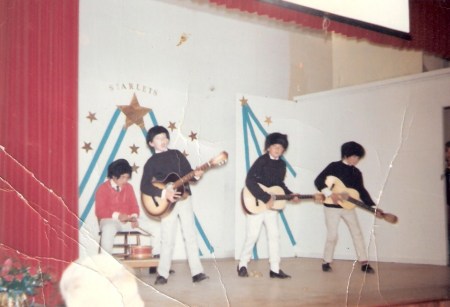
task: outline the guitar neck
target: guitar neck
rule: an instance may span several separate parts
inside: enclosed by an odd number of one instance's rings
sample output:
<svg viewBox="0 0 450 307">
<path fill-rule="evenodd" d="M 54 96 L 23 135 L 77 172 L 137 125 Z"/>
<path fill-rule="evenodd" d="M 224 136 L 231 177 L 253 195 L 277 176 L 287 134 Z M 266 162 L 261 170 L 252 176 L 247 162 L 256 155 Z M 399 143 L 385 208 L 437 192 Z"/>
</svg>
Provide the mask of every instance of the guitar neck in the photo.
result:
<svg viewBox="0 0 450 307">
<path fill-rule="evenodd" d="M 290 200 L 294 198 L 294 197 L 298 197 L 300 199 L 314 199 L 314 195 L 306 194 L 303 195 L 299 194 L 290 194 L 288 195 L 275 195 L 275 200 Z"/>
<path fill-rule="evenodd" d="M 363 209 L 370 211 L 373 213 L 375 212 L 375 209 L 373 207 L 368 205 L 361 201 L 352 197 L 348 197 L 347 201 L 348 201 L 358 206 Z"/>
<path fill-rule="evenodd" d="M 176 189 L 181 186 L 190 181 L 195 175 L 195 170 L 193 170 L 173 183 L 172 187 L 175 189 Z M 211 167 L 211 163 L 207 162 L 196 169 L 199 170 L 205 171 L 207 170 Z"/>
</svg>

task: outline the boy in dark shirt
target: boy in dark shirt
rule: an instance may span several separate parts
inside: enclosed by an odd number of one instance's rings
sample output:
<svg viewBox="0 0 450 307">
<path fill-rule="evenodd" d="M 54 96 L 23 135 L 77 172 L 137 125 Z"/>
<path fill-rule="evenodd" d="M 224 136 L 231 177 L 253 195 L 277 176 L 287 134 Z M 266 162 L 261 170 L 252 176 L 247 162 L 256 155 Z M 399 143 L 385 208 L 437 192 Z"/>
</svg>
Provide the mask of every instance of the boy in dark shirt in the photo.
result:
<svg viewBox="0 0 450 307">
<path fill-rule="evenodd" d="M 170 213 L 161 217 L 161 249 L 159 265 L 157 269 L 158 275 L 154 284 L 166 284 L 169 276 L 175 242 L 178 219 L 181 226 L 193 282 L 199 282 L 209 277 L 203 273 L 203 268 L 200 261 L 194 220 L 193 205 L 189 197 L 181 201 L 181 193 L 168 186 L 163 189 L 161 189 L 152 184 L 153 180 L 162 181 L 170 174 L 175 172 L 180 178 L 193 171 L 186 157 L 179 150 L 168 149 L 168 145 L 170 141 L 170 136 L 168 130 L 161 126 L 154 126 L 147 133 L 146 141 L 154 153 L 148 160 L 145 165 L 141 185 L 141 192 L 147 195 L 166 199 L 172 203 L 179 200 Z M 197 180 L 202 176 L 203 171 L 196 169 L 194 178 Z M 188 182 L 184 183 L 185 192 L 190 195 L 191 193 Z"/>
<path fill-rule="evenodd" d="M 251 167 L 246 178 L 246 186 L 255 198 L 265 203 L 268 209 L 272 209 L 274 202 L 274 196 L 264 191 L 258 184 L 261 184 L 267 187 L 278 186 L 282 188 L 286 195 L 293 193 L 287 188 L 284 182 L 286 171 L 286 164 L 281 158 L 288 146 L 287 136 L 280 133 L 272 133 L 267 136 L 265 142 L 265 149 L 266 153 L 258 158 Z M 255 215 L 247 215 L 246 219 L 247 223 L 247 234 L 238 267 L 238 276 L 243 277 L 248 277 L 247 265 L 250 260 L 252 250 L 259 236 L 262 225 L 266 226 L 269 249 L 270 277 L 283 279 L 292 277 L 282 271 L 279 266 L 280 262 L 279 249 L 278 211 L 274 210 L 267 210 Z M 293 202 L 299 202 L 299 197 L 294 197 Z"/>
<path fill-rule="evenodd" d="M 357 253 L 358 259 L 361 264 L 361 270 L 368 273 L 375 273 L 374 269 L 369 264 L 366 248 L 355 210 L 351 210 L 343 209 L 337 202 L 342 200 L 342 196 L 332 192 L 330 188 L 326 186 L 325 181 L 328 176 L 334 176 L 341 180 L 344 185 L 348 188 L 355 189 L 359 194 L 362 202 L 369 206 L 376 206 L 364 186 L 362 173 L 356 166 L 360 159 L 364 158 L 365 150 L 361 145 L 353 141 L 345 143 L 341 146 L 341 156 L 342 160 L 330 163 L 315 179 L 315 185 L 327 198 L 333 201 L 329 203 L 324 203 L 325 219 L 327 230 L 327 238 L 325 246 L 322 268 L 323 272 L 329 272 L 333 270 L 330 265 L 333 259 L 334 250 L 337 243 L 338 235 L 338 228 L 341 217 L 345 222 L 349 229 Z M 383 213 L 379 208 L 377 214 Z"/>
</svg>

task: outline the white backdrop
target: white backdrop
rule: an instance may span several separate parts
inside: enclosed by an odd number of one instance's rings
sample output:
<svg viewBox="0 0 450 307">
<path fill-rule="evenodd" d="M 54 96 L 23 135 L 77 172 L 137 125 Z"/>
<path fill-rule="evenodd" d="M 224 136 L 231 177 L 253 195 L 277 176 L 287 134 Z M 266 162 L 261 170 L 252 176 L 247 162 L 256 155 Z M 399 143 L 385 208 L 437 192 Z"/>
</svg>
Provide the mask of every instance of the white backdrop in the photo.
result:
<svg viewBox="0 0 450 307">
<path fill-rule="evenodd" d="M 374 198 L 380 197 L 381 208 L 400 216 L 400 224 L 393 226 L 379 220 L 375 229 L 380 260 L 425 263 L 445 263 L 445 226 L 443 202 L 443 182 L 439 181 L 442 168 L 442 115 L 439 108 L 448 103 L 448 77 L 431 74 L 345 90 L 305 96 L 298 103 L 261 97 L 287 97 L 291 80 L 291 39 L 298 34 L 289 30 L 252 22 L 244 18 L 229 18 L 178 5 L 177 1 L 119 0 L 81 0 L 80 5 L 79 97 L 79 178 L 80 186 L 79 213 L 82 221 L 80 231 L 80 256 L 97 253 L 98 228 L 91 199 L 109 159 L 126 158 L 137 168 L 131 181 L 138 197 L 143 165 L 149 156 L 142 129 L 135 124 L 122 131 L 126 116 L 118 111 L 117 106 L 129 106 L 135 97 L 140 106 L 152 109 L 151 115 L 143 116 L 145 131 L 155 122 L 167 127 L 174 122 L 176 127 L 172 132 L 172 147 L 186 152 L 193 167 L 206 162 L 224 149 L 231 155 L 228 164 L 220 169 L 208 171 L 202 180 L 193 187 L 194 209 L 204 234 L 199 233 L 199 244 L 203 257 L 234 257 L 240 250 L 244 234 L 242 227 L 243 218 L 238 200 L 245 172 L 242 135 L 241 93 L 251 93 L 248 103 L 267 132 L 279 130 L 290 135 L 291 145 L 286 156 L 297 176 L 287 178 L 291 190 L 308 193 L 315 191 L 311 180 L 328 162 L 339 158 L 339 145 L 350 138 L 363 143 L 369 153 L 360 165 L 366 176 L 366 183 Z M 320 206 L 308 203 L 286 208 L 287 229 L 283 229 L 282 256 L 321 257 L 325 230 Z M 342 258 L 353 257 L 352 246 L 344 231 L 336 255 Z M 369 241 L 373 217 L 361 211 L 360 215 Z M 407 177 L 419 177 L 428 185 L 422 186 L 422 181 L 396 185 L 405 173 Z M 179 235 L 175 258 L 184 259 L 184 248 Z M 323 47 L 323 41 L 312 39 L 307 43 Z M 157 222 L 146 219 L 149 228 L 158 228 Z M 265 116 L 272 116 L 273 125 L 265 126 Z M 401 201 L 390 201 L 389 195 L 403 196 Z M 326 114 L 333 114 L 333 121 L 324 121 Z M 260 246 L 258 255 L 264 258 L 264 247 Z M 285 230 L 290 229 L 295 246 Z M 256 158 L 255 151 L 251 151 L 251 163 Z M 386 167 L 391 162 L 395 162 L 393 170 Z M 190 139 L 191 133 L 196 133 L 196 139 Z M 86 118 L 95 113 L 95 119 Z M 139 147 L 135 153 L 131 148 Z"/>
<path fill-rule="evenodd" d="M 416 76 L 300 97 L 293 102 L 241 94 L 237 95 L 237 117 L 245 118 L 249 107 L 254 115 L 252 122 L 261 150 L 263 145 L 263 131 L 269 133 L 278 131 L 289 135 L 290 144 L 285 157 L 295 172 L 289 172 L 286 181 L 291 190 L 305 194 L 310 194 L 315 191 L 313 183 L 316 176 L 329 162 L 339 160 L 341 143 L 352 140 L 360 143 L 366 148 L 367 155 L 358 165 L 364 175 L 366 187 L 380 208 L 399 217 L 399 223 L 394 225 L 373 217 L 371 213 L 356 208 L 372 260 L 399 262 L 438 264 L 445 265 L 447 261 L 446 215 L 444 183 L 441 177 L 443 170 L 443 107 L 450 105 L 450 69 Z M 288 206 L 284 212 L 287 223 L 280 218 L 280 226 L 282 237 L 282 256 L 287 257 L 297 256 L 321 258 L 325 239 L 325 227 L 322 206 L 309 202 L 304 202 L 300 205 Z M 256 159 L 257 155 L 252 138 L 245 139 L 243 126 L 246 120 L 237 121 L 236 137 L 237 141 L 236 190 L 241 190 L 245 177 L 246 143 L 251 163 Z M 355 259 L 355 252 L 346 225 L 342 223 L 340 229 L 340 237 L 335 253 L 336 259 Z M 236 256 L 238 258 L 245 234 L 245 216 L 240 209 L 239 198 L 236 192 Z M 258 256 L 268 257 L 264 233 L 258 244 Z M 242 96 L 247 100 L 248 108 L 241 107 Z M 291 230 L 294 241 L 288 234 L 287 229 Z M 259 129 L 254 122 L 262 124 Z M 270 125 L 266 122 L 270 116 Z"/>
</svg>

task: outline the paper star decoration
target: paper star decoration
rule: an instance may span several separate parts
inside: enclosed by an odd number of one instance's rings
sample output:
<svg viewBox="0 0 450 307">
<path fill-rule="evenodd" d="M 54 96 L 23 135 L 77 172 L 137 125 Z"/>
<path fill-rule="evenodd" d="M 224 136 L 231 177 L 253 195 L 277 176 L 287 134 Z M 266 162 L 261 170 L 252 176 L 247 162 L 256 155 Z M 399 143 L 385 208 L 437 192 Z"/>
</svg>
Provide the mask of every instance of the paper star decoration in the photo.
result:
<svg viewBox="0 0 450 307">
<path fill-rule="evenodd" d="M 125 114 L 126 118 L 125 128 L 127 128 L 132 125 L 135 124 L 139 126 L 141 128 L 145 128 L 143 117 L 148 114 L 151 110 L 150 108 L 140 107 L 139 103 L 135 94 L 133 94 L 133 96 L 132 100 L 129 105 L 124 105 L 116 106 Z"/>
<path fill-rule="evenodd" d="M 95 120 L 97 120 L 96 115 L 95 117 L 96 113 L 89 112 L 89 115 L 85 118 L 88 118 L 89 119 L 91 123 Z"/>
<path fill-rule="evenodd" d="M 191 139 L 191 141 L 193 141 L 197 139 L 197 133 L 194 133 L 192 130 L 191 133 L 189 136 Z"/>
<path fill-rule="evenodd" d="M 134 163 L 133 162 L 132 171 L 133 172 L 137 173 L 138 168 L 140 167 L 138 166 Z"/>
<path fill-rule="evenodd" d="M 84 142 L 84 146 L 81 148 L 84 149 L 86 152 L 87 153 L 90 151 L 88 150 L 92 150 L 91 143 Z"/>
<path fill-rule="evenodd" d="M 171 131 L 172 132 L 174 131 L 172 130 L 178 129 L 176 127 L 176 123 L 174 122 L 170 122 L 169 120 L 169 126 L 168 127 Z"/>
<path fill-rule="evenodd" d="M 266 116 L 266 118 L 264 122 L 266 122 L 268 126 L 272 123 L 271 117 Z"/>
<path fill-rule="evenodd" d="M 187 41 L 189 34 L 183 33 L 180 37 L 180 39 L 177 45 L 175 46 L 179 46 Z"/>
<path fill-rule="evenodd" d="M 134 153 L 136 153 L 137 155 L 139 147 L 134 144 L 131 146 L 129 146 L 131 150 L 132 155 Z"/>
<path fill-rule="evenodd" d="M 242 106 L 247 105 L 248 99 L 245 99 L 245 97 L 243 97 L 240 99 L 241 105 Z"/>
</svg>

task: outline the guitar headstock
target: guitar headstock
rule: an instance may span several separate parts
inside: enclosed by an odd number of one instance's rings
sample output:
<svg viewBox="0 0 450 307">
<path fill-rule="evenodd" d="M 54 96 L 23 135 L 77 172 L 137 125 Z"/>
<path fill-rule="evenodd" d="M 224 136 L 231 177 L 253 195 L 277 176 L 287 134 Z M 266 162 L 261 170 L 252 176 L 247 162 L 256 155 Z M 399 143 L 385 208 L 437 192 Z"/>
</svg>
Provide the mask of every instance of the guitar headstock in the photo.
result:
<svg viewBox="0 0 450 307">
<path fill-rule="evenodd" d="M 225 164 L 228 160 L 228 154 L 226 151 L 222 151 L 220 154 L 209 161 L 210 166 L 220 166 Z"/>
</svg>

